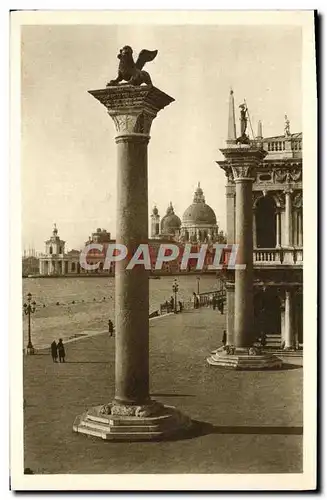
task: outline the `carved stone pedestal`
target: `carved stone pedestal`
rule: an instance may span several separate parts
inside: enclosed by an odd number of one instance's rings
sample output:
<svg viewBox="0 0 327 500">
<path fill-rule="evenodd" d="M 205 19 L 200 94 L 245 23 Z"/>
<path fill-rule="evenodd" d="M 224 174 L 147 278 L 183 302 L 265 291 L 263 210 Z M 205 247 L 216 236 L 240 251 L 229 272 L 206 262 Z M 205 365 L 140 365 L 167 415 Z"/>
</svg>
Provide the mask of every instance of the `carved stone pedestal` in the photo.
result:
<svg viewBox="0 0 327 500">
<path fill-rule="evenodd" d="M 108 405 L 93 407 L 80 416 L 76 417 L 73 427 L 74 431 L 80 433 L 101 438 L 105 440 L 121 440 L 129 441 L 156 440 L 186 432 L 191 426 L 191 420 L 173 407 L 163 405 L 157 402 L 151 402 L 147 405 L 138 406 L 132 405 L 118 405 L 114 403 Z"/>
<path fill-rule="evenodd" d="M 283 363 L 281 359 L 272 354 L 262 353 L 253 353 L 256 351 L 252 348 L 236 348 L 232 354 L 226 352 L 224 348 L 220 348 L 207 359 L 207 362 L 211 365 L 238 370 L 252 370 L 273 369 L 277 369 L 281 368 Z"/>
</svg>

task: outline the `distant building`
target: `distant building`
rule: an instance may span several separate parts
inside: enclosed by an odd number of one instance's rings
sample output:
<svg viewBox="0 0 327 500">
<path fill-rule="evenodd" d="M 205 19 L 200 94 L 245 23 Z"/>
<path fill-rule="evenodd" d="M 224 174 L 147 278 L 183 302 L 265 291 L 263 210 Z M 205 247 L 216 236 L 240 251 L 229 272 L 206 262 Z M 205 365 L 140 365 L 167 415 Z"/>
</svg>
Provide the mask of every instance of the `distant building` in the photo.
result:
<svg viewBox="0 0 327 500">
<path fill-rule="evenodd" d="M 39 271 L 40 275 L 65 275 L 79 272 L 80 268 L 79 260 L 80 252 L 77 250 L 72 250 L 65 254 L 65 241 L 60 239 L 56 225 L 55 223 L 51 238 L 45 242 L 45 253 L 39 255 Z"/>
</svg>

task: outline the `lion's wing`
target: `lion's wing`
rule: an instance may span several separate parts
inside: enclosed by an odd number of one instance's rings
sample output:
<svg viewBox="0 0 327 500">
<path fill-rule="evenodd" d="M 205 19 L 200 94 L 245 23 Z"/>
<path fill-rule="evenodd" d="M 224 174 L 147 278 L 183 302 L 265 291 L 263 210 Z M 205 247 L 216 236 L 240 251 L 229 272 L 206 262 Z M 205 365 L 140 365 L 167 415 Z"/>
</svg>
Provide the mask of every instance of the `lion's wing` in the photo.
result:
<svg viewBox="0 0 327 500">
<path fill-rule="evenodd" d="M 142 69 L 146 62 L 149 62 L 153 60 L 156 56 L 158 52 L 158 50 L 151 51 L 144 49 L 139 53 L 139 55 L 135 65 L 138 69 L 142 70 Z"/>
</svg>

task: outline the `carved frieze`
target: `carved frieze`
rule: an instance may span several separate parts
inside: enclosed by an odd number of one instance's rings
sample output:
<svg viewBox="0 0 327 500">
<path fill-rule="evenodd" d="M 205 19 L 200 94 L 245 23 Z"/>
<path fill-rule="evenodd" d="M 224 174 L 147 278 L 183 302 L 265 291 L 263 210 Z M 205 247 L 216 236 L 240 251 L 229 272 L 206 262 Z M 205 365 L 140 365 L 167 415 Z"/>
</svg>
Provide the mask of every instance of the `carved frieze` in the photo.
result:
<svg viewBox="0 0 327 500">
<path fill-rule="evenodd" d="M 297 182 L 301 181 L 302 177 L 302 171 L 300 167 L 294 167 L 288 170 L 284 169 L 276 169 L 275 172 L 275 181 L 281 183 Z"/>
</svg>

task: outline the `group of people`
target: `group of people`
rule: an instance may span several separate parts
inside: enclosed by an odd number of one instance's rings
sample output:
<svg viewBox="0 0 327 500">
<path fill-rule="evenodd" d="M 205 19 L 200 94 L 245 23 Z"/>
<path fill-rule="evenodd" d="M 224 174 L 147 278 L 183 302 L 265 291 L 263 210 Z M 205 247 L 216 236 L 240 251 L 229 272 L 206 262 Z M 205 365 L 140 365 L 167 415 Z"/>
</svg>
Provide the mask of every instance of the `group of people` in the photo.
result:
<svg viewBox="0 0 327 500">
<path fill-rule="evenodd" d="M 52 342 L 51 347 L 51 354 L 53 361 L 53 362 L 57 362 L 59 356 L 59 361 L 60 363 L 65 362 L 65 348 L 62 339 L 60 338 L 57 345 L 55 340 Z"/>
</svg>

